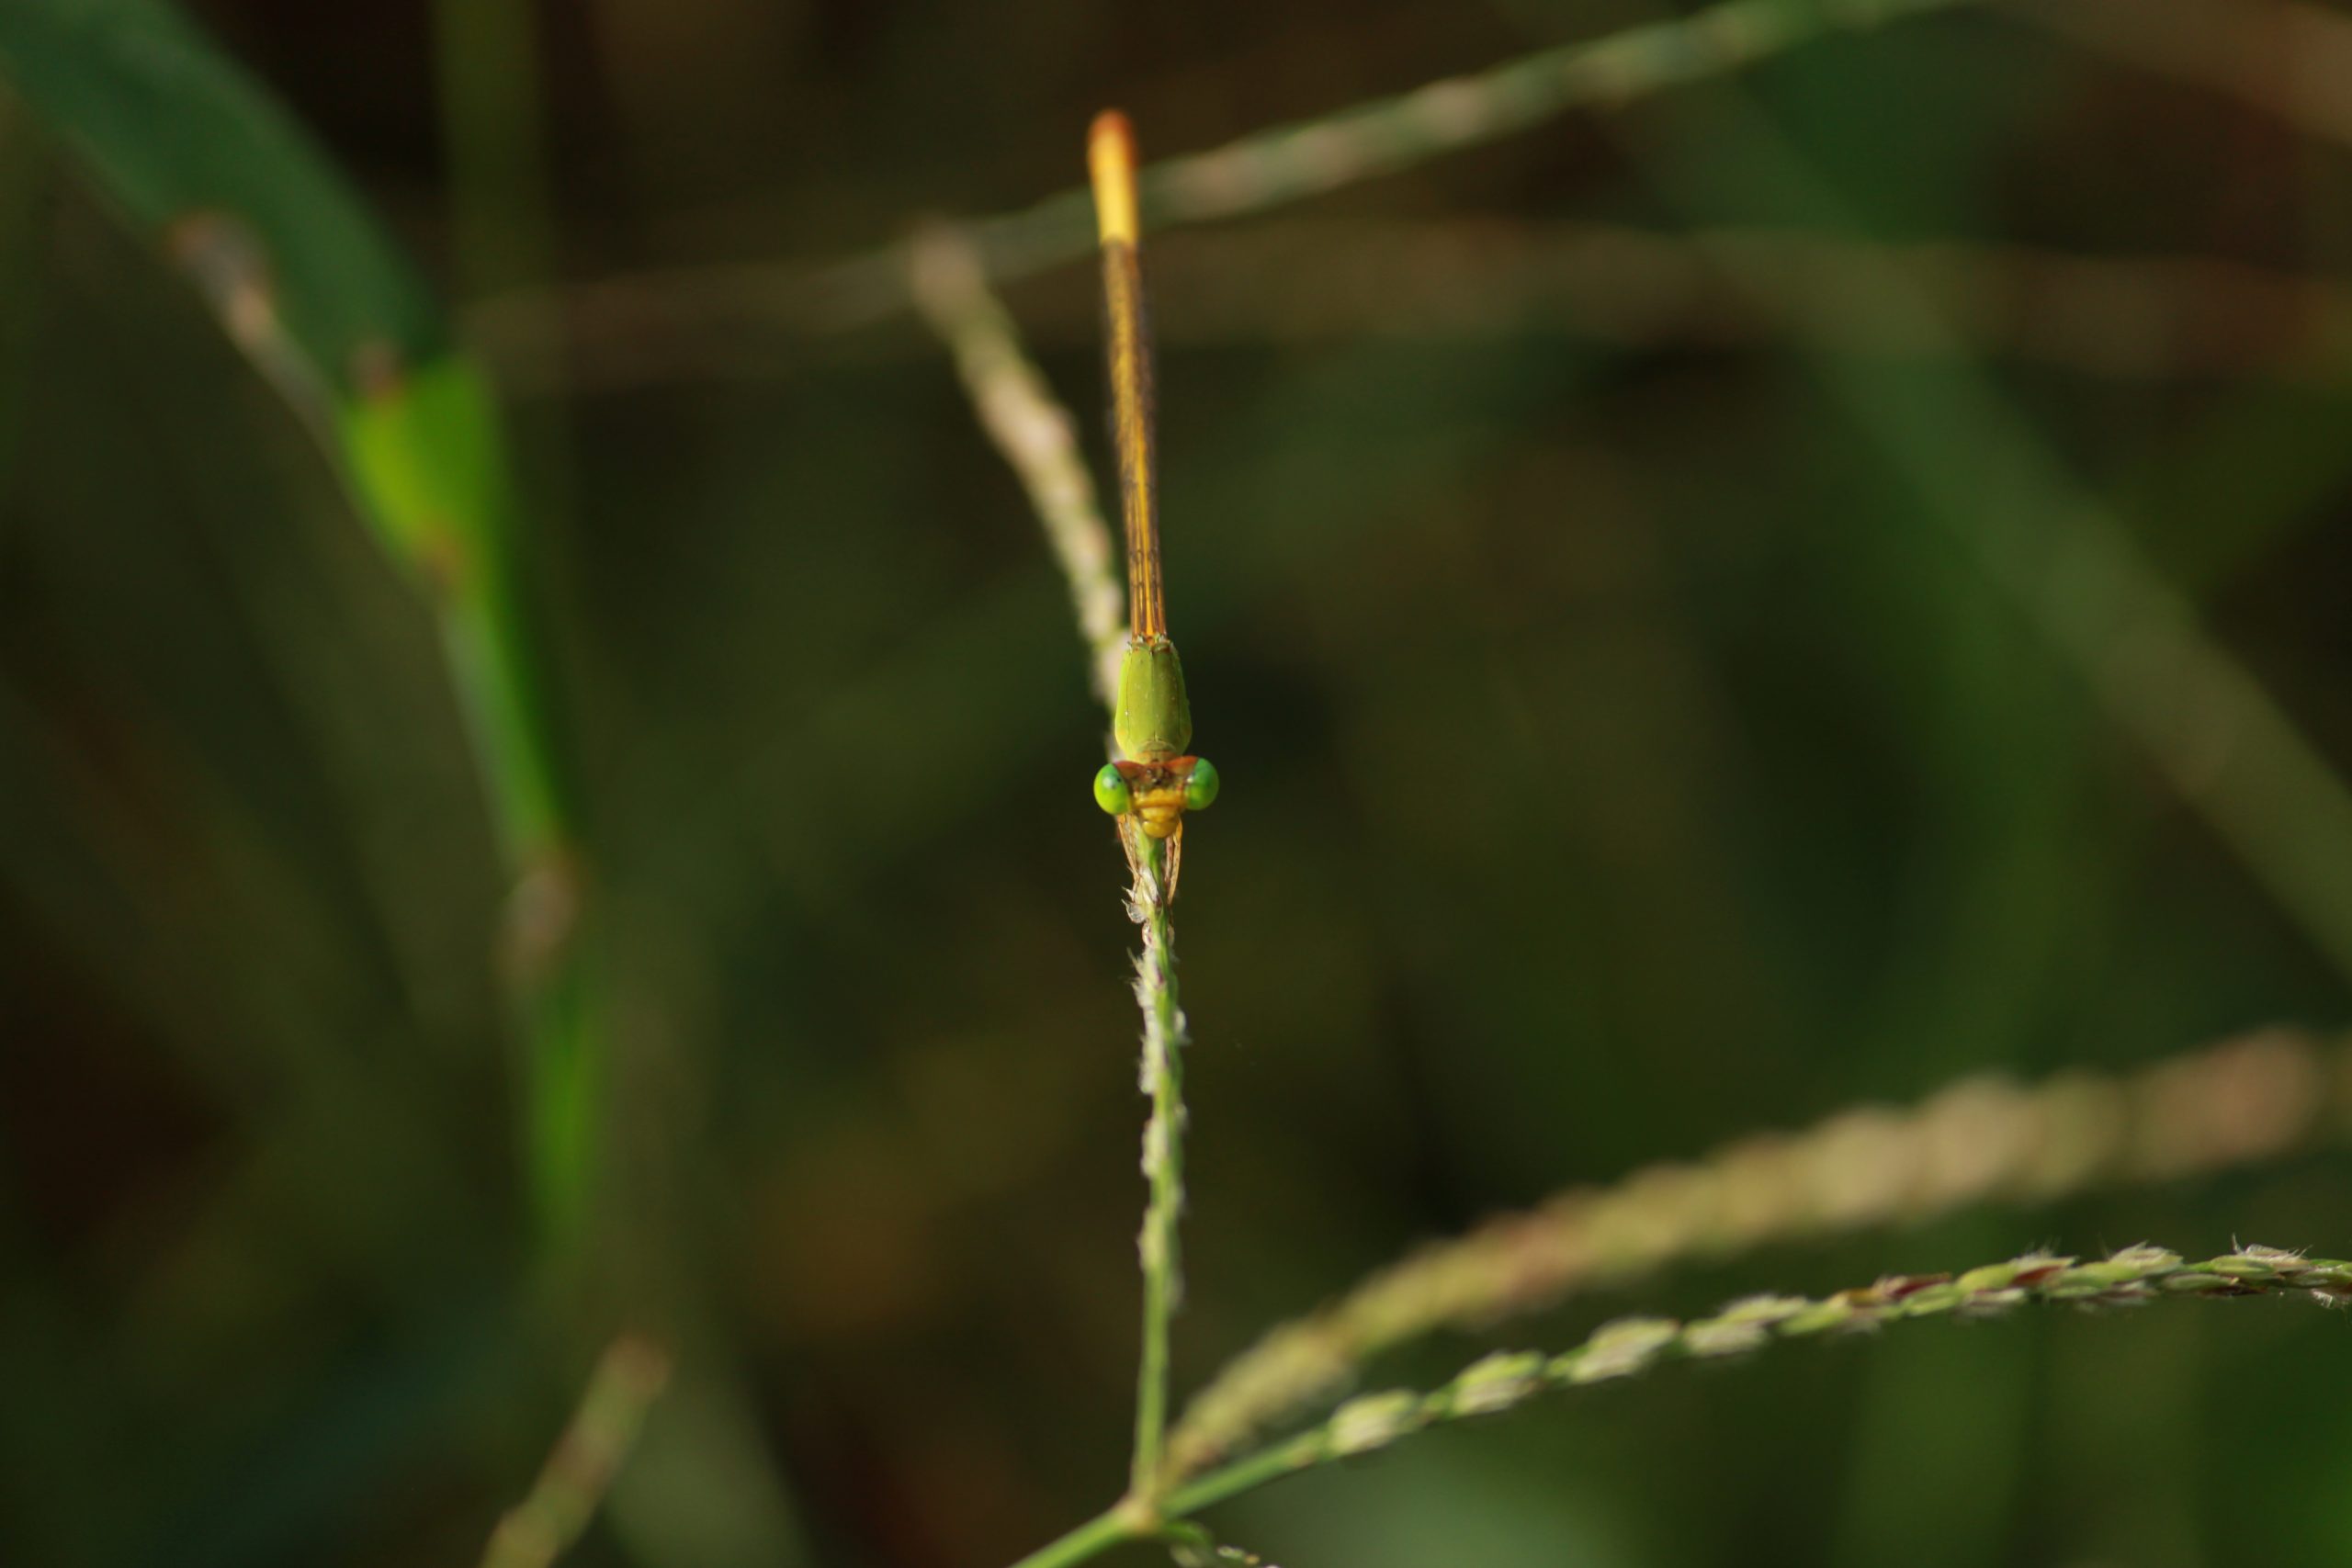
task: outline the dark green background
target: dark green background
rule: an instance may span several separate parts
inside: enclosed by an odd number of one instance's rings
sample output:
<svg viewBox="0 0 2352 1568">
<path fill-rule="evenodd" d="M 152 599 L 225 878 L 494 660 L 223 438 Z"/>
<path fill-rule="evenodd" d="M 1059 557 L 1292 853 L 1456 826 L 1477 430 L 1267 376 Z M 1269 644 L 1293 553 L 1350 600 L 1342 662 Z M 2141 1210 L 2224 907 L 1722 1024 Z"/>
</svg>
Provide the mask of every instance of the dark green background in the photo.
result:
<svg viewBox="0 0 2352 1568">
<path fill-rule="evenodd" d="M 544 537 L 541 577 L 592 837 L 617 1096 L 594 1281 L 552 1303 L 534 1280 L 517 1172 L 515 1078 L 489 950 L 500 892 L 486 818 L 429 621 L 302 434 L 174 280 L 65 164 L 0 244 L 0 1562 L 30 1565 L 464 1563 L 527 1483 L 601 1339 L 628 1322 L 674 1337 L 681 1377 L 582 1563 L 1000 1563 L 1101 1507 L 1124 1480 L 1133 1371 L 1138 1122 L 1119 854 L 1086 789 L 1102 746 L 1061 586 L 1015 483 L 975 425 L 942 351 L 908 318 L 822 336 L 602 328 L 551 363 L 497 313 L 462 314 L 502 367 Z M 1581 118 L 1274 215 L 1157 241 L 1170 615 L 1225 799 L 1190 835 L 1181 919 L 1194 1131 L 1179 1386 L 1410 1244 L 1568 1185 L 1989 1066 L 2123 1066 L 2272 1020 L 2342 1022 L 2346 976 L 2132 742 L 1972 547 L 1968 530 L 2063 526 L 2062 473 L 2114 516 L 2325 755 L 2352 761 L 2346 624 L 2352 372 L 2220 375 L 2092 376 L 1995 343 L 1969 356 L 1813 350 L 1760 319 L 1728 346 L 1675 328 L 1634 345 L 1509 315 L 1473 328 L 1292 315 L 1356 259 L 1340 223 L 1846 226 L 1851 235 L 2211 256 L 2328 276 L 2352 264 L 2346 155 L 2193 88 L 2133 73 L 1996 12 L 1833 38 L 1750 74 Z M 2352 1553 L 2352 1355 L 2339 1321 L 2254 1301 L 1908 1331 L 1575 1397 L 1272 1490 L 1215 1516 L 1219 1530 L 1290 1566 L 2320 1562 Z M 428 17 L 412 5 L 213 0 L 196 10 L 296 107 L 447 290 L 587 280 L 677 264 L 808 261 L 891 240 L 915 214 L 1018 208 L 1074 183 L 1090 113 L 1124 103 L 1152 151 L 1183 152 L 1643 18 L 1631 5 L 880 6 L 635 0 L 542 7 L 557 276 L 498 280 L 453 256 Z M 1761 1285 L 1810 1292 L 2054 1246 L 2351 1246 L 2339 1157 L 2218 1182 L 1760 1258 L 1645 1286 L 1632 1303 L 1686 1312 Z M 1100 431 L 1091 269 L 1070 265 L 1012 290 L 1057 389 Z M 1611 1295 L 1502 1336 L 1555 1347 L 1630 1301 Z M 1379 1372 L 1429 1382 L 1476 1352 L 1456 1340 Z M 1235 267 L 1251 226 L 1329 220 Z"/>
</svg>

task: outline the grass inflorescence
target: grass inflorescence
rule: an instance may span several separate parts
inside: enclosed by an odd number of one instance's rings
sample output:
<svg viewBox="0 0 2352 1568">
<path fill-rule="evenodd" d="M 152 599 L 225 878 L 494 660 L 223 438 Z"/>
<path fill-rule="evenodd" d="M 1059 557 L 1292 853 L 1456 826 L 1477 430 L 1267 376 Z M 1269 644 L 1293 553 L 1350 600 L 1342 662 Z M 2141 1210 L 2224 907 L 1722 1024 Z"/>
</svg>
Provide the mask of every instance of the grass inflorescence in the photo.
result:
<svg viewBox="0 0 2352 1568">
<path fill-rule="evenodd" d="M 1826 1296 L 1758 1295 L 1742 1298 L 1705 1319 L 1628 1317 L 1606 1325 L 1562 1353 L 1499 1352 L 1483 1358 L 1446 1384 L 1426 1393 L 1400 1391 L 1359 1396 L 1319 1425 L 1179 1487 L 1169 1495 L 1168 1510 L 1184 1514 L 1316 1465 L 1372 1451 L 1436 1424 L 1503 1412 L 1544 1393 L 1640 1376 L 1669 1361 L 1722 1359 L 1756 1351 L 1776 1341 L 1857 1333 L 1917 1318 L 1996 1316 L 2029 1303 L 2056 1303 L 2086 1308 L 2131 1306 L 2178 1296 L 2215 1298 L 2300 1292 L 2330 1307 L 2352 1302 L 2352 1262 L 2308 1258 L 2297 1252 L 2251 1246 L 2194 1264 L 2161 1247 L 2136 1245 L 2093 1261 L 2040 1252 L 1953 1274 L 1893 1276 Z"/>
<path fill-rule="evenodd" d="M 2254 1163 L 2352 1129 L 2352 1044 L 2280 1028 L 2243 1036 L 2117 1077 L 2071 1071 L 2030 1087 L 1994 1076 L 1969 1077 L 1907 1110 L 1865 1107 L 1845 1111 L 1801 1133 L 1750 1135 L 1696 1161 L 1653 1165 L 1612 1185 L 1575 1189 L 1429 1248 L 1373 1276 L 1321 1311 L 1271 1330 L 1196 1394 L 1170 1440 L 1169 1469 L 1182 1477 L 1246 1445 L 1253 1435 L 1347 1386 L 1373 1357 L 1442 1327 L 1472 1328 L 1549 1306 L 1578 1290 L 1628 1282 L 1683 1259 L 1724 1258 L 1772 1243 L 1921 1222 L 1981 1203 L 2041 1204 L 2097 1188 L 2173 1179 Z"/>
</svg>

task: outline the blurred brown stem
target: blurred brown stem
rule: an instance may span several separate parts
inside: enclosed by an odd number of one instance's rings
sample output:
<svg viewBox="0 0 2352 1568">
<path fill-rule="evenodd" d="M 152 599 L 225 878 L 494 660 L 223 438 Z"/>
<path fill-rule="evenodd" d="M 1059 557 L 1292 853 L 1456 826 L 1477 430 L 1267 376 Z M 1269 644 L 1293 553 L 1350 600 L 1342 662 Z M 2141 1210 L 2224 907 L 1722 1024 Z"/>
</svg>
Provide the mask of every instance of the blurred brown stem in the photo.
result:
<svg viewBox="0 0 2352 1568">
<path fill-rule="evenodd" d="M 2352 147 L 2352 17 L 2299 0 L 2034 0 L 2007 6 L 2007 12 L 2138 68 L 2212 91 L 2314 137 Z"/>
<path fill-rule="evenodd" d="M 630 1334 L 614 1341 L 598 1360 L 574 1415 L 527 1495 L 500 1520 L 482 1559 L 482 1568 L 548 1568 L 581 1537 L 626 1459 L 648 1410 L 668 1382 L 671 1363 L 667 1350 L 650 1339 Z"/>
<path fill-rule="evenodd" d="M 1951 240 L 1900 243 L 1793 228 L 1714 228 L 1677 233 L 1596 222 L 1467 216 L 1433 219 L 1274 218 L 1241 229 L 1175 231 L 1156 244 L 1152 282 L 1163 339 L 1177 343 L 1317 342 L 1376 336 L 1447 339 L 1557 333 L 1629 347 L 1767 345 L 1800 335 L 1838 355 L 1936 360 L 1957 340 L 1970 352 L 2120 380 L 2211 376 L 2333 382 L 2352 353 L 2352 287 L 2334 278 L 2191 254 L 2090 255 L 2030 246 Z M 809 361 L 884 359 L 919 351 L 904 333 L 814 339 L 772 308 L 775 294 L 751 267 L 724 275 L 644 274 L 605 280 L 591 295 L 506 294 L 472 312 L 469 324 L 522 389 L 615 390 L 676 381 L 770 378 Z M 1044 511 L 1058 485 L 1048 426 L 1034 416 L 1021 381 L 1052 402 L 1042 378 L 1004 344 L 1002 306 L 972 291 L 987 281 L 967 235 L 933 230 L 918 241 L 912 262 L 917 308 L 951 344 L 989 428 Z M 1846 309 L 1857 284 L 1891 266 L 1933 299 L 1951 332 L 1921 337 Z M 1021 299 L 1029 336 L 1055 347 L 1090 343 L 1100 331 L 1099 312 L 1070 291 L 1036 289 Z"/>
</svg>

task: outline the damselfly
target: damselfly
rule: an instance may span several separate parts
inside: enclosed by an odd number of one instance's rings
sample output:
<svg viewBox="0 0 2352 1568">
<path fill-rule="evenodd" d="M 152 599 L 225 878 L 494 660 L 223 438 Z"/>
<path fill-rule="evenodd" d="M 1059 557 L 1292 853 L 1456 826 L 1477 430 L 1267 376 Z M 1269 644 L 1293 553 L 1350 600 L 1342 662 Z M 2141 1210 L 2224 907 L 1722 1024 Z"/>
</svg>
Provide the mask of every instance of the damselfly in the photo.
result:
<svg viewBox="0 0 2352 1568">
<path fill-rule="evenodd" d="M 1181 662 L 1168 631 L 1156 485 L 1152 366 L 1142 289 L 1134 140 L 1125 116 L 1113 110 L 1097 117 L 1090 133 L 1089 158 L 1102 252 L 1113 426 L 1126 538 L 1130 631 L 1120 668 L 1113 734 L 1120 756 L 1096 774 L 1093 795 L 1102 809 L 1118 818 L 1122 843 L 1131 861 L 1152 851 L 1135 835 L 1166 845 L 1165 882 L 1171 897 L 1180 870 L 1184 814 L 1207 807 L 1216 798 L 1221 783 L 1214 764 L 1189 753 L 1193 727 Z"/>
</svg>

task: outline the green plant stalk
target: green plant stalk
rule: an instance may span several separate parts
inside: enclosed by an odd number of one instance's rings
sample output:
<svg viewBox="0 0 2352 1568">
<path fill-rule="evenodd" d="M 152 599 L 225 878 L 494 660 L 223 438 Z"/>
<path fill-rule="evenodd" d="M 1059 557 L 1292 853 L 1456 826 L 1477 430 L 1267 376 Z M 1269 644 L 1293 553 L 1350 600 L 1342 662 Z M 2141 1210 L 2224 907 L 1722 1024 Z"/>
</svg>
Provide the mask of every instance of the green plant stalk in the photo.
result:
<svg viewBox="0 0 2352 1568">
<path fill-rule="evenodd" d="M 1130 1510 L 1121 1507 L 1108 1510 L 1018 1561 L 1012 1568 L 1064 1568 L 1091 1560 L 1113 1547 L 1148 1537 L 1149 1529 L 1139 1525 Z"/>
<path fill-rule="evenodd" d="M 1167 1419 L 1169 1346 L 1171 1317 L 1181 1298 L 1180 1222 L 1183 1205 L 1182 1138 L 1185 1120 L 1181 1060 L 1188 1041 L 1186 1021 L 1179 1002 L 1172 933 L 1164 874 L 1168 859 L 1166 841 L 1148 838 L 1131 818 L 1121 818 L 1121 828 L 1138 846 L 1129 911 L 1143 932 L 1136 991 L 1144 1020 L 1140 1085 L 1152 1102 L 1143 1138 L 1142 1166 L 1150 1191 L 1138 1242 L 1144 1281 L 1140 1365 L 1130 1496 L 1138 1505 L 1151 1506 L 1159 1480 Z"/>
<path fill-rule="evenodd" d="M 602 1030 L 582 928 L 582 864 L 571 817 L 551 765 L 554 753 L 527 642 L 516 616 L 470 605 L 454 616 L 452 663 L 481 756 L 499 760 L 488 767 L 510 880 L 502 933 L 502 964 L 525 1044 L 523 1158 L 536 1224 L 551 1258 L 572 1251 L 584 1233 L 592 1202 L 603 1084 Z"/>
<path fill-rule="evenodd" d="M 502 966 L 526 1049 L 524 1160 L 536 1220 L 551 1257 L 569 1252 L 586 1224 L 594 1159 L 600 1062 L 598 1021 L 581 940 L 582 877 L 574 818 L 514 559 L 517 506 L 496 411 L 487 382 L 466 360 L 447 355 L 363 390 L 343 419 L 339 443 L 360 502 L 438 615 L 451 672 L 491 800 L 492 820 L 510 885 L 502 936 Z"/>
<path fill-rule="evenodd" d="M 605 1084 L 604 1063 L 593 991 L 576 937 L 566 937 L 563 951 L 525 994 L 525 1024 L 528 1063 L 526 1162 L 534 1214 L 551 1257 L 561 1259 L 584 1235 L 588 1223 Z"/>
</svg>

